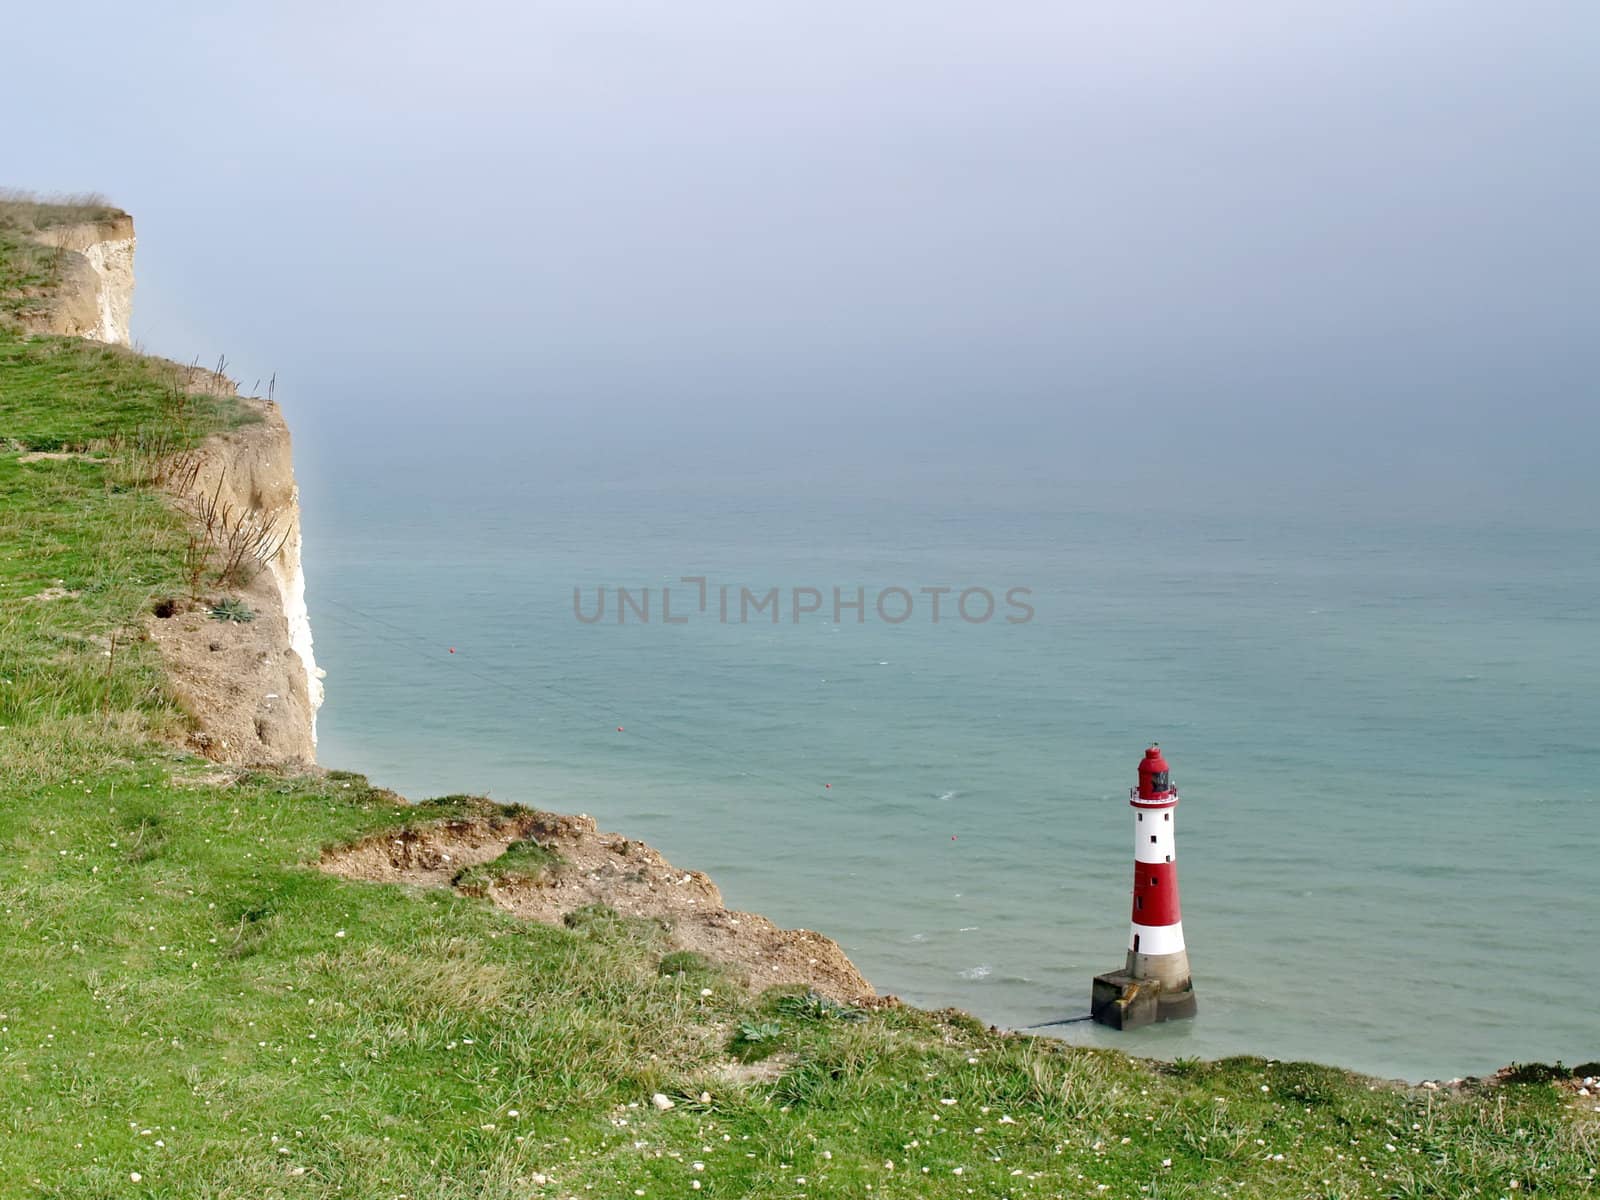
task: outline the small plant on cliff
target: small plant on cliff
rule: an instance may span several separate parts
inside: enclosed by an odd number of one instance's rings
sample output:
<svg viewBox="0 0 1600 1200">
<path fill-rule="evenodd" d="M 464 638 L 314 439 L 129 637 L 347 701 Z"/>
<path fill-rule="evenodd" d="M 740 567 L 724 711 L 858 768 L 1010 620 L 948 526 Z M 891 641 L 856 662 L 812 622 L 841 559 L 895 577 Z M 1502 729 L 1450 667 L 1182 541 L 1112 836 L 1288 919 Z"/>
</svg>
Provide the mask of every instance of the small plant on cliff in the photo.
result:
<svg viewBox="0 0 1600 1200">
<path fill-rule="evenodd" d="M 192 538 L 188 565 L 193 572 L 197 562 L 201 573 L 212 559 L 213 550 L 221 563 L 216 570 L 217 583 L 242 585 L 253 579 L 257 571 L 280 552 L 293 532 L 293 523 L 280 512 L 240 511 L 221 497 L 226 475 L 219 475 L 216 485 L 209 491 L 193 491 L 179 505 L 193 520 L 197 530 Z"/>
<path fill-rule="evenodd" d="M 222 564 L 217 575 L 219 583 L 247 584 L 259 569 L 279 553 L 288 540 L 291 530 L 280 514 L 251 511 L 238 516 L 231 525 L 224 520 L 224 539 L 221 545 Z"/>
<path fill-rule="evenodd" d="M 770 1042 L 782 1035 L 782 1025 L 775 1021 L 765 1021 L 763 1022 L 742 1022 L 739 1027 L 736 1042 L 745 1045 L 754 1045 Z"/>
<path fill-rule="evenodd" d="M 208 566 L 211 547 L 201 531 L 193 530 L 188 533 L 182 561 L 184 577 L 188 585 L 188 593 L 190 601 L 198 604 L 204 574 Z"/>
<path fill-rule="evenodd" d="M 859 1021 L 865 1019 L 865 1014 L 814 992 L 807 992 L 799 995 L 787 995 L 778 999 L 777 1006 L 780 1012 L 805 1020 L 822 1021 L 842 1020 L 847 1021 Z"/>
<path fill-rule="evenodd" d="M 240 599 L 233 597 L 228 597 L 220 600 L 209 609 L 209 616 L 215 620 L 238 623 L 248 623 L 254 621 L 256 613 Z"/>
</svg>

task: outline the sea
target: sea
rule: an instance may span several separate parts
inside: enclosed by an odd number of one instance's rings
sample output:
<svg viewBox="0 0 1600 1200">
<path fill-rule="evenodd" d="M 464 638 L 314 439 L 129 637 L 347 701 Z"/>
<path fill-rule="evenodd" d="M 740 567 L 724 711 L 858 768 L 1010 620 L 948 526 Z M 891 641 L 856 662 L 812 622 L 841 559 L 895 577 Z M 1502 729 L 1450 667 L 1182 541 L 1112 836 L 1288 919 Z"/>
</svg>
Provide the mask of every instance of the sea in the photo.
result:
<svg viewBox="0 0 1600 1200">
<path fill-rule="evenodd" d="M 301 456 L 309 606 L 328 696 L 320 717 L 320 759 L 416 798 L 466 792 L 591 816 L 716 879 L 729 905 L 833 936 L 878 989 L 925 1007 L 959 1006 L 988 1023 L 1164 1058 L 1245 1055 L 1316 1061 L 1413 1081 L 1488 1073 L 1513 1061 L 1600 1059 L 1600 897 L 1596 869 L 1600 561 L 1594 514 L 1382 501 L 1353 488 L 1196 488 L 1163 478 L 1066 482 L 1047 471 L 942 461 L 694 470 L 644 453 L 626 462 L 518 458 L 484 445 L 433 445 L 400 461 L 385 452 Z M 1197 1019 L 1120 1034 L 1085 1022 L 1092 976 L 1122 965 L 1128 939 L 1135 766 L 1149 742 L 1160 742 L 1180 789 L 1178 856 L 1184 924 L 1200 1007 Z"/>
</svg>

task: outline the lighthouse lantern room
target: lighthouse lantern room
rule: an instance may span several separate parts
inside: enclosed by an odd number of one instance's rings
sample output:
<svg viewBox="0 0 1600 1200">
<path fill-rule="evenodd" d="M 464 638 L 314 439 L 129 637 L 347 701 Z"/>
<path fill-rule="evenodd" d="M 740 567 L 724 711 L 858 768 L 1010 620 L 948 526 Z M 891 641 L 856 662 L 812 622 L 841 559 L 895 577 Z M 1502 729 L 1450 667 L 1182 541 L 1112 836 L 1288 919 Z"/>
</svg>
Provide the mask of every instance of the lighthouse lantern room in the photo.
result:
<svg viewBox="0 0 1600 1200">
<path fill-rule="evenodd" d="M 1130 790 L 1130 806 L 1134 811 L 1134 876 L 1132 918 L 1128 952 L 1123 969 L 1094 977 L 1090 1012 L 1096 1021 L 1118 1028 L 1132 1028 L 1159 1021 L 1192 1017 L 1197 1010 L 1182 927 L 1176 864 L 1175 811 L 1180 797 L 1158 744 L 1149 747 L 1138 767 L 1138 786 Z"/>
</svg>

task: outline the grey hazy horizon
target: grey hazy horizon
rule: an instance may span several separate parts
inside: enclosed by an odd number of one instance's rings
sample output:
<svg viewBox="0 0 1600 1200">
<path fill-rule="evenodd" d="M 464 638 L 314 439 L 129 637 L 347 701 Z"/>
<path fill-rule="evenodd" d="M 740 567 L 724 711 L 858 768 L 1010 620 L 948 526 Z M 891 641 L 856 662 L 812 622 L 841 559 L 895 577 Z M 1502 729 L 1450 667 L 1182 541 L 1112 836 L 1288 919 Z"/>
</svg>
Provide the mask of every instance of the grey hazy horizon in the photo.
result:
<svg viewBox="0 0 1600 1200">
<path fill-rule="evenodd" d="M 1592 507 L 1600 178 L 1593 142 L 1600 85 L 1600 10 L 1590 3 L 1238 3 L 1147 8 L 1028 2 L 998 7 L 899 1 L 881 4 L 304 4 L 74 8 L 72 34 L 38 5 L 9 15 L 8 93 L 16 116 L 0 182 L 47 191 L 98 190 L 135 214 L 140 240 L 134 334 L 152 352 L 230 361 L 246 386 L 276 371 L 310 485 L 336 468 L 467 471 L 520 461 L 540 470 L 817 472 L 890 460 L 946 471 L 968 462 L 1097 486 L 1174 480 L 1249 497 L 1255 489 Z"/>
</svg>

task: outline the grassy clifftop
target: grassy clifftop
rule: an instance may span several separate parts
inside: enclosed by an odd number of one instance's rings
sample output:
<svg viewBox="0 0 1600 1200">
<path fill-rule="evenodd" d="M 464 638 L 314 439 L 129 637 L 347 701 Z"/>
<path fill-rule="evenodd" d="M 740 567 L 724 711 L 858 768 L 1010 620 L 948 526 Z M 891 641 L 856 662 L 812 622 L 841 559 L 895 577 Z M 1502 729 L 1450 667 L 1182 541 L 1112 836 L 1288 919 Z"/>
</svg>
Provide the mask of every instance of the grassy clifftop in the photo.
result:
<svg viewBox="0 0 1600 1200">
<path fill-rule="evenodd" d="M 223 773 L 168 740 L 184 722 L 142 628 L 153 603 L 184 588 L 185 527 L 161 488 L 162 457 L 239 418 L 224 401 L 183 395 L 170 367 L 119 350 L 0 329 L 0 1182 L 0 1196 L 466 1198 L 685 1196 L 1045 1197 L 1588 1195 L 1593 1187 L 1600 1116 L 1545 1083 L 1447 1093 L 1400 1089 L 1324 1067 L 1249 1059 L 1167 1065 L 989 1032 L 965 1016 L 898 1009 L 864 1012 L 783 992 L 752 999 L 735 978 L 692 954 L 669 953 L 659 927 L 592 908 L 556 928 L 519 920 L 480 897 L 335 879 L 315 866 L 324 848 L 406 826 L 495 812 L 481 802 L 451 799 L 406 808 L 353 774 Z"/>
</svg>

